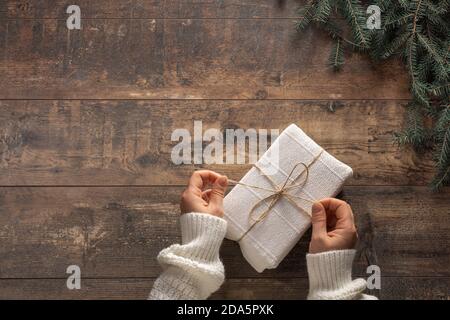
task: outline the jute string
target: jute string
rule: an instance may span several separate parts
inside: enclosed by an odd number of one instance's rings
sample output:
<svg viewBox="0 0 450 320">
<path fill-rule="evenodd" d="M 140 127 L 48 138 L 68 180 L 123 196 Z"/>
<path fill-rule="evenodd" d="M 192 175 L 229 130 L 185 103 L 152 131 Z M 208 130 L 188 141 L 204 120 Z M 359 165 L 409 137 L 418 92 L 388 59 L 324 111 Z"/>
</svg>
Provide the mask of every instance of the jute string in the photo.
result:
<svg viewBox="0 0 450 320">
<path fill-rule="evenodd" d="M 319 154 L 314 157 L 311 162 L 307 164 L 303 162 L 300 162 L 295 165 L 287 177 L 285 181 L 278 185 L 269 175 L 264 174 L 263 170 L 255 164 L 253 166 L 261 172 L 261 175 L 267 179 L 274 188 L 268 188 L 249 184 L 229 179 L 228 178 L 228 183 L 232 185 L 241 185 L 250 188 L 268 191 L 272 193 L 271 194 L 258 201 L 250 210 L 249 217 L 252 222 L 250 226 L 237 241 L 242 240 L 256 225 L 267 217 L 277 202 L 282 198 L 286 199 L 290 203 L 298 210 L 310 216 L 309 212 L 299 206 L 294 199 L 300 199 L 312 203 L 316 201 L 310 199 L 289 193 L 292 189 L 301 188 L 305 185 L 309 177 L 309 169 L 319 158 L 322 155 L 323 151 L 322 149 Z M 253 217 L 255 210 L 270 200 L 267 209 L 260 214 L 257 218 Z M 298 166 L 303 166 L 304 170 L 293 179 L 291 179 Z M 305 176 L 301 182 L 298 182 L 302 176 Z"/>
</svg>

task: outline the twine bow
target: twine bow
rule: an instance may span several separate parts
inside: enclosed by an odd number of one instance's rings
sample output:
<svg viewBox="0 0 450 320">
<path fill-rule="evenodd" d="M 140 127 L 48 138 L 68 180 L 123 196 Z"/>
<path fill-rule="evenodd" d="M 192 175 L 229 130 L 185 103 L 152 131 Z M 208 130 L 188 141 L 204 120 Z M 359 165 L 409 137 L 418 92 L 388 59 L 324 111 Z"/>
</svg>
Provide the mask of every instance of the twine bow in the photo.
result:
<svg viewBox="0 0 450 320">
<path fill-rule="evenodd" d="M 310 213 L 299 206 L 294 200 L 296 198 L 312 203 L 316 202 L 313 200 L 289 193 L 290 190 L 303 187 L 309 179 L 309 169 L 319 158 L 322 155 L 323 151 L 322 149 L 319 154 L 315 156 L 309 164 L 305 164 L 304 162 L 300 162 L 295 165 L 284 182 L 278 185 L 278 184 L 261 170 L 256 164 L 254 165 L 270 183 L 274 188 L 267 188 L 249 184 L 229 179 L 228 182 L 235 185 L 240 185 L 251 188 L 263 190 L 271 192 L 271 194 L 258 201 L 250 210 L 249 217 L 253 221 L 248 230 L 236 241 L 239 241 L 247 235 L 253 228 L 257 224 L 265 219 L 278 201 L 282 198 L 286 199 L 290 203 L 300 211 L 310 216 Z M 256 209 L 268 201 L 270 202 L 266 210 L 255 219 L 253 215 Z M 297 167 L 303 166 L 304 170 L 294 179 L 291 179 Z M 301 182 L 297 183 L 300 178 L 305 174 L 306 173 L 305 177 Z"/>
</svg>

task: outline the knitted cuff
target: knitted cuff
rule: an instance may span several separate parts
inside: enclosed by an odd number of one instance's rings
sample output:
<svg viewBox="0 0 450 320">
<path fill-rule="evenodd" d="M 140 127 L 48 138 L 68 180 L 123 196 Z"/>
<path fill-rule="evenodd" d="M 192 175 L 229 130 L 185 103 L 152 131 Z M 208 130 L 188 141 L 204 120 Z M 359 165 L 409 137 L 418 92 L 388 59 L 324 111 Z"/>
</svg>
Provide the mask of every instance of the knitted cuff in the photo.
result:
<svg viewBox="0 0 450 320">
<path fill-rule="evenodd" d="M 227 224 L 225 220 L 208 214 L 200 213 L 188 213 L 182 215 L 180 219 L 182 238 L 182 244 L 175 244 L 161 251 L 158 256 L 158 260 L 165 270 L 158 280 L 155 284 L 151 298 L 159 299 L 164 297 L 179 298 L 190 298 L 205 299 L 213 292 L 217 290 L 223 282 L 224 278 L 224 268 L 222 263 L 219 258 L 219 250 L 227 229 Z"/>
<path fill-rule="evenodd" d="M 358 279 L 352 282 L 352 265 L 356 250 L 339 250 L 337 251 L 331 251 L 314 254 L 307 254 L 307 263 L 310 287 L 310 298 L 317 299 L 350 299 L 365 289 L 366 283 L 363 279 Z"/>
<path fill-rule="evenodd" d="M 204 213 L 188 213 L 181 216 L 180 221 L 182 240 L 182 244 L 196 249 L 190 252 L 190 257 L 194 259 L 210 261 L 217 259 L 218 257 L 220 247 L 225 235 L 227 227 L 227 223 L 224 219 Z"/>
</svg>

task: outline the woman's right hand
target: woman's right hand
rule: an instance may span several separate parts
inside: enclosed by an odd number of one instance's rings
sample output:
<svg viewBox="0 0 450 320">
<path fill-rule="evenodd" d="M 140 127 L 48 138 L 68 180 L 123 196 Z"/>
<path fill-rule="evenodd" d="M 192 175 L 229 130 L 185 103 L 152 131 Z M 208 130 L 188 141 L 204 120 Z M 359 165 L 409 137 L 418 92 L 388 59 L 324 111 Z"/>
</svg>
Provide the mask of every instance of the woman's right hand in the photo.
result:
<svg viewBox="0 0 450 320">
<path fill-rule="evenodd" d="M 326 198 L 313 204 L 312 209 L 312 236 L 309 248 L 309 253 L 317 253 L 334 250 L 338 250 L 353 249 L 357 240 L 357 233 L 352 210 L 349 204 L 344 201 L 333 198 Z"/>
</svg>

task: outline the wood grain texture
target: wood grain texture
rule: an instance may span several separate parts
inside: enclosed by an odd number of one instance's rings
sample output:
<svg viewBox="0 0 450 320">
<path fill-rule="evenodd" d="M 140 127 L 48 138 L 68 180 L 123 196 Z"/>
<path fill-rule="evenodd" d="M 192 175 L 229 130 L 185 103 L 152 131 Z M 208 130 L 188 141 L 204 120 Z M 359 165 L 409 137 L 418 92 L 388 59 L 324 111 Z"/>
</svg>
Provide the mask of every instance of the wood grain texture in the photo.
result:
<svg viewBox="0 0 450 320">
<path fill-rule="evenodd" d="M 311 30 L 301 35 L 295 32 L 296 7 L 304 0 L 78 0 L 82 13 L 82 30 L 67 31 L 66 24 L 68 1 L 62 0 L 0 0 L 0 198 L 0 299 L 145 299 L 160 270 L 155 258 L 159 250 L 179 240 L 178 215 L 179 195 L 195 165 L 175 166 L 169 157 L 173 147 L 170 136 L 177 127 L 192 130 L 193 120 L 203 120 L 204 129 L 251 128 L 284 128 L 293 122 L 334 155 L 353 167 L 355 175 L 341 196 L 354 207 L 360 239 L 353 275 L 364 277 L 367 264 L 378 264 L 382 269 L 382 290 L 369 292 L 383 299 L 450 299 L 450 293 L 450 188 L 433 195 L 425 186 L 433 175 L 433 165 L 429 157 L 398 149 L 392 142 L 392 134 L 403 126 L 405 100 L 410 98 L 406 73 L 398 61 L 392 60 L 378 67 L 359 55 L 348 56 L 344 70 L 336 75 L 326 65 L 331 44 L 327 36 Z M 258 274 L 244 260 L 236 243 L 225 240 L 221 253 L 227 272 L 227 281 L 212 299 L 304 299 L 308 289 L 305 259 L 310 233 L 307 233 L 277 269 Z M 66 290 L 66 267 L 77 263 L 82 269 L 82 291 Z M 204 165 L 238 180 L 249 169 L 248 165 Z M 329 111 L 329 101 L 333 101 L 335 112 Z"/>
<path fill-rule="evenodd" d="M 217 0 L 192 0 L 188 1 L 165 0 L 164 18 L 247 18 L 298 18 L 297 9 L 307 1 L 304 0 L 263 0 L 259 1 L 239 0 L 229 0 L 225 1 Z"/>
<path fill-rule="evenodd" d="M 338 101 L 334 103 L 335 112 L 329 112 L 327 101 L 103 101 L 0 101 L 0 185 L 184 185 L 194 169 L 194 165 L 175 165 L 171 159 L 171 152 L 178 141 L 171 142 L 171 135 L 174 130 L 182 128 L 188 129 L 193 137 L 193 120 L 203 120 L 203 129 L 216 128 L 223 132 L 227 129 L 272 128 L 282 130 L 291 123 L 296 123 L 309 135 L 333 155 L 350 165 L 354 170 L 354 176 L 349 185 L 423 185 L 429 182 L 434 172 L 434 167 L 431 159 L 397 147 L 393 142 L 393 133 L 401 129 L 405 111 L 402 103 L 390 101 Z M 233 179 L 239 180 L 251 165 L 226 165 L 214 164 L 201 166 L 226 174 Z"/>
<path fill-rule="evenodd" d="M 179 241 L 178 206 L 182 187 L 123 187 L 105 188 L 93 187 L 60 188 L 30 187 L 0 188 L 0 257 L 0 278 L 64 278 L 67 266 L 75 264 L 80 266 L 85 277 L 95 278 L 112 277 L 155 277 L 161 272 L 155 258 L 161 249 Z M 344 198 L 353 206 L 361 239 L 354 271 L 356 275 L 364 275 L 367 264 L 378 264 L 384 276 L 449 276 L 449 222 L 450 190 L 446 190 L 441 194 L 428 194 L 425 188 L 399 187 L 347 187 L 344 192 Z M 226 240 L 220 252 L 229 278 L 258 277 L 274 278 L 293 277 L 306 277 L 305 255 L 307 251 L 310 234 L 306 234 L 277 269 L 258 274 L 245 261 L 236 243 Z"/>
<path fill-rule="evenodd" d="M 375 264 L 379 265 L 384 275 L 445 276 L 450 275 L 450 223 L 450 188 L 445 189 L 439 194 L 433 193 L 427 188 L 400 187 L 402 188 L 378 187 L 358 188 L 354 187 L 343 193 L 343 197 L 350 203 L 357 216 L 357 224 L 360 241 L 369 264 Z"/>
<path fill-rule="evenodd" d="M 0 280 L 0 299 L 112 299 L 120 300 L 125 299 L 146 299 L 153 285 L 154 279 L 145 278 L 125 279 L 82 279 L 82 288 L 79 290 L 68 290 L 66 287 L 65 279 L 46 279 Z M 308 281 L 305 277 L 295 279 L 228 279 L 218 291 L 212 295 L 211 299 L 305 299 L 308 288 Z"/>
<path fill-rule="evenodd" d="M 62 0 L 4 0 L 1 5 L 8 19 L 66 19 L 70 15 L 65 12 L 68 6 L 74 4 L 80 7 L 82 19 L 119 18 L 136 18 L 140 17 L 155 18 L 163 18 L 164 0 L 98 0 L 94 1 L 84 0 L 80 0 L 73 2 Z"/>
<path fill-rule="evenodd" d="M 0 99 L 7 99 L 350 99 L 409 99 L 408 82 L 402 66 L 398 61 L 393 60 L 380 66 L 371 65 L 368 60 L 356 54 L 348 58 L 348 63 L 342 72 L 336 74 L 326 65 L 331 44 L 327 36 L 309 31 L 301 35 L 296 32 L 291 19 L 84 19 L 82 30 L 67 30 L 65 20 L 49 19 L 11 19 L 0 21 L 0 33 L 4 33 L 0 61 Z"/>
<path fill-rule="evenodd" d="M 296 9 L 306 1 L 298 0 L 260 0 L 256 1 L 248 0 L 185 0 L 181 1 L 175 0 L 98 0 L 94 1 L 79 0 L 75 3 L 80 7 L 84 19 L 98 18 L 194 18 L 297 18 Z M 41 0 L 37 1 L 27 0 L 5 0 L 0 2 L 0 12 L 7 12 L 7 18 L 33 18 L 46 19 L 53 18 L 63 19 L 67 18 L 66 9 L 69 4 L 64 0 Z"/>
<path fill-rule="evenodd" d="M 78 290 L 68 290 L 64 279 L 14 279 L 0 280 L 0 299 L 114 299 L 118 300 L 129 299 L 139 300 L 146 299 L 152 287 L 154 279 L 147 278 L 120 279 L 82 279 L 82 288 Z M 227 279 L 220 289 L 212 295 L 211 299 L 238 299 L 252 300 L 256 299 L 283 300 L 297 300 L 306 298 L 308 290 L 308 278 L 280 278 L 278 279 Z M 383 279 L 381 290 L 372 290 L 368 292 L 384 300 L 395 299 L 436 299 L 445 300 L 449 299 L 450 278 L 404 277 L 387 277 Z"/>
<path fill-rule="evenodd" d="M 13 188 L 1 189 L 0 216 L 0 238 L 3 245 L 0 251 L 2 258 L 0 265 L 0 278 L 41 278 L 64 277 L 67 266 L 71 264 L 78 264 L 86 277 L 156 277 L 161 270 L 155 258 L 160 250 L 180 240 L 180 233 L 178 225 L 179 210 L 178 205 L 182 188 L 167 187 L 163 188 L 64 188 Z M 226 240 L 221 252 L 229 276 L 235 275 L 260 277 L 245 261 L 237 244 Z M 306 275 L 304 257 L 307 247 L 307 241 L 305 237 L 292 254 L 276 271 L 265 272 L 262 276 L 271 277 L 278 275 Z"/>
</svg>

